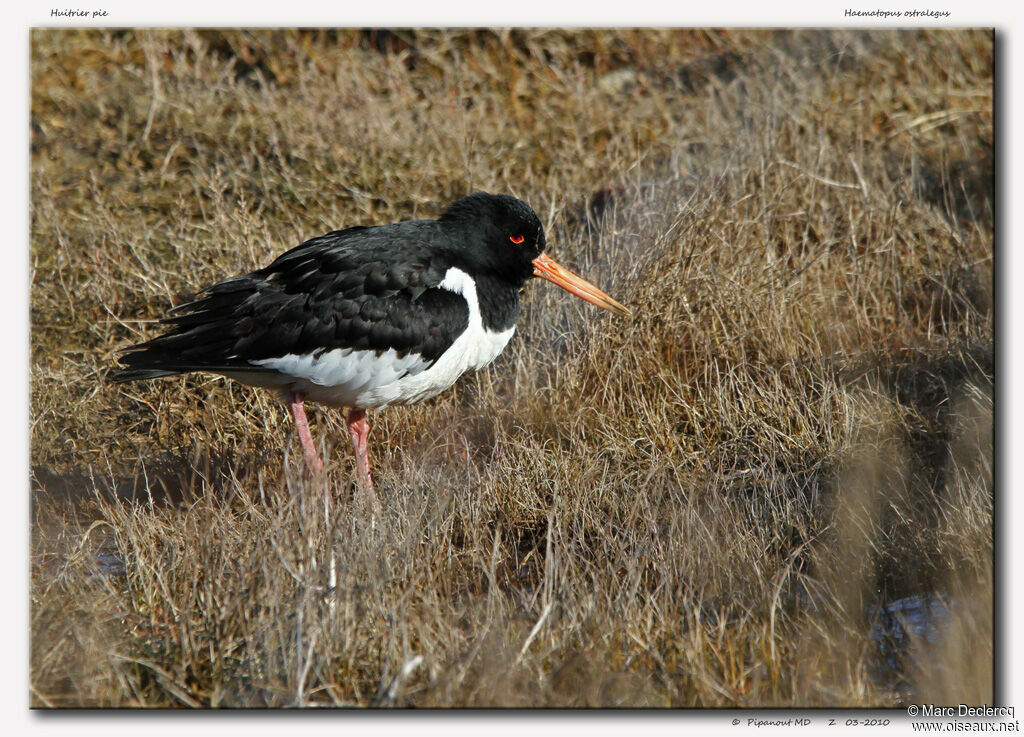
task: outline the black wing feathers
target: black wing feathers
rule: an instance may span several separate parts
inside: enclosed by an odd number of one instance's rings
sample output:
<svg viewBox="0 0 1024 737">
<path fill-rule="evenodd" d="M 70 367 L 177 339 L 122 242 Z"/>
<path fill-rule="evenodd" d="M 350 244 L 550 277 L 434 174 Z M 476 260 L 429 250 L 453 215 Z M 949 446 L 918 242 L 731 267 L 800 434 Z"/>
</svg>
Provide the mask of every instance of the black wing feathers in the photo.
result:
<svg viewBox="0 0 1024 737">
<path fill-rule="evenodd" d="M 316 237 L 283 254 L 266 268 L 219 282 L 203 291 L 194 301 L 176 307 L 161 322 L 169 327 L 165 334 L 129 349 L 120 362 L 126 367 L 112 376 L 117 382 L 195 371 L 266 371 L 250 362 L 290 354 L 305 354 L 341 348 L 382 352 L 392 348 L 400 355 L 414 351 L 432 364 L 468 325 L 468 307 L 464 297 L 437 287 L 448 270 L 443 254 L 426 247 L 428 240 L 438 237 L 435 222 L 415 221 L 378 228 L 356 227 Z"/>
</svg>

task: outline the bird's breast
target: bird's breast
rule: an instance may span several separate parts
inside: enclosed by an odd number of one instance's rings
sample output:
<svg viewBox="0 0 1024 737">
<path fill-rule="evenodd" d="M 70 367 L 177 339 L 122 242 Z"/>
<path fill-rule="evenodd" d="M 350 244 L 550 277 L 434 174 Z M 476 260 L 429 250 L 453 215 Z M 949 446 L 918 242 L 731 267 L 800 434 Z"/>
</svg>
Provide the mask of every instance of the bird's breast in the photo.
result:
<svg viewBox="0 0 1024 737">
<path fill-rule="evenodd" d="M 309 400 L 331 405 L 362 408 L 372 408 L 395 404 L 410 404 L 428 399 L 450 387 L 465 372 L 482 368 L 492 362 L 504 349 L 514 333 L 515 324 L 501 331 L 487 327 L 482 316 L 476 280 L 460 269 L 451 267 L 437 287 L 461 296 L 468 306 L 468 318 L 465 328 L 435 361 L 428 361 L 414 348 L 401 354 L 392 349 L 381 351 L 341 349 L 301 355 L 293 354 L 251 362 L 274 372 L 260 377 L 260 384 L 303 393 Z"/>
<path fill-rule="evenodd" d="M 481 313 L 479 297 L 475 280 L 462 270 L 452 266 L 438 287 L 460 295 L 466 300 L 469 316 L 466 327 L 447 350 L 426 370 L 414 376 L 407 376 L 389 385 L 365 393 L 358 400 L 370 406 L 381 406 L 392 403 L 409 404 L 429 399 L 453 385 L 460 376 L 468 371 L 481 369 L 493 361 L 507 345 L 515 331 L 514 325 L 504 330 L 493 330 L 485 326 Z"/>
</svg>

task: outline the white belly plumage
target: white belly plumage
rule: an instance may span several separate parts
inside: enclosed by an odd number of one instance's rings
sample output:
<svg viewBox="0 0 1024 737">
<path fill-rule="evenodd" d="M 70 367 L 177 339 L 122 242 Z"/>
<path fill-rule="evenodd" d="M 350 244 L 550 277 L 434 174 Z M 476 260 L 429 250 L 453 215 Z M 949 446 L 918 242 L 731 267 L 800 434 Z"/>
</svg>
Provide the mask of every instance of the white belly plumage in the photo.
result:
<svg viewBox="0 0 1024 737">
<path fill-rule="evenodd" d="M 225 374 L 244 383 L 302 393 L 309 400 L 325 404 L 366 409 L 395 404 L 415 403 L 432 397 L 451 386 L 465 371 L 483 368 L 500 354 L 514 334 L 514 325 L 500 334 L 487 330 L 482 323 L 475 283 L 465 272 L 453 267 L 449 269 L 439 287 L 461 295 L 466 299 L 470 311 L 467 327 L 433 365 L 414 352 L 401 357 L 392 349 L 379 353 L 369 350 L 335 349 L 319 354 L 291 354 L 250 362 L 274 371 L 265 373 L 238 372 Z"/>
</svg>

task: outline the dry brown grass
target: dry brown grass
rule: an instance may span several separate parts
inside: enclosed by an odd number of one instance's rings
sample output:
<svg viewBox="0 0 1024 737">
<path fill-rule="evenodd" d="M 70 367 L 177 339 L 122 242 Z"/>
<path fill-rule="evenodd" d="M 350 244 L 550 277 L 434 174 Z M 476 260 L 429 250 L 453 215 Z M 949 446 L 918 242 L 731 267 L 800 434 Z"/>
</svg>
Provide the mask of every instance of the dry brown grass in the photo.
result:
<svg viewBox="0 0 1024 737">
<path fill-rule="evenodd" d="M 391 33 L 260 31 L 45 31 L 32 34 L 32 702 L 38 706 L 288 706 L 888 706 L 909 698 L 992 702 L 992 36 L 990 32 L 410 31 Z M 436 215 L 446 202 L 475 189 L 510 192 L 530 202 L 545 221 L 557 255 L 635 310 L 633 322 L 618 321 L 541 284 L 530 286 L 517 338 L 494 365 L 426 405 L 372 414 L 373 465 L 385 511 L 375 528 L 347 503 L 354 479 L 340 413 L 313 410 L 314 436 L 326 445 L 333 499 L 308 493 L 287 415 L 273 398 L 215 377 L 195 376 L 116 388 L 103 382 L 118 349 L 146 335 L 172 302 L 220 277 L 257 267 L 300 240 L 337 226 Z M 936 639 L 906 643 L 888 663 L 871 631 L 888 604 L 913 596 L 949 604 Z"/>
</svg>

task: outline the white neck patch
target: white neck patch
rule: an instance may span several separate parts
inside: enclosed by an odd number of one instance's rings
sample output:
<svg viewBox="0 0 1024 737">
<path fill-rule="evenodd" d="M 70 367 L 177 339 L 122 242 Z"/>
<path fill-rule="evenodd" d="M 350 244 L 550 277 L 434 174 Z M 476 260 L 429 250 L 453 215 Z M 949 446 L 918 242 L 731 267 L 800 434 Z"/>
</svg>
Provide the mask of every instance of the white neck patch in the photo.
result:
<svg viewBox="0 0 1024 737">
<path fill-rule="evenodd" d="M 494 360 L 506 346 L 515 331 L 515 325 L 502 332 L 493 332 L 483 327 L 475 281 L 465 272 L 455 267 L 450 267 L 438 287 L 461 295 L 466 299 L 469 309 L 469 319 L 466 331 L 449 350 L 453 351 L 465 338 L 466 369 L 480 369 Z"/>
</svg>

